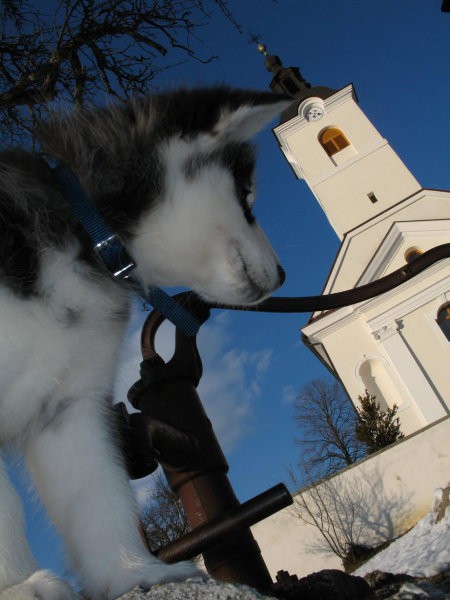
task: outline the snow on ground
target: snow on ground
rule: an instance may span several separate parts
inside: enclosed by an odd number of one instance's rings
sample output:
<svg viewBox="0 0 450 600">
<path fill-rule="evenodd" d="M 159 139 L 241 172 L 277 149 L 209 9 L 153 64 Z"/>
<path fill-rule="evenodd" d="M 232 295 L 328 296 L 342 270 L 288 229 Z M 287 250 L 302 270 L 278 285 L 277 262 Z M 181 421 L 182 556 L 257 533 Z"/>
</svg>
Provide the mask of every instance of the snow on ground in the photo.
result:
<svg viewBox="0 0 450 600">
<path fill-rule="evenodd" d="M 435 494 L 430 512 L 407 533 L 395 541 L 387 548 L 368 561 L 354 572 L 354 574 L 363 576 L 367 573 L 377 570 L 393 573 L 399 573 L 422 577 L 427 577 L 437 574 L 450 568 L 450 506 L 446 507 L 445 515 L 437 523 L 438 512 L 444 493 L 444 489 L 437 489 Z"/>
<path fill-rule="evenodd" d="M 435 492 L 431 511 L 408 532 L 353 573 L 362 576 L 375 570 L 379 570 L 391 573 L 398 573 L 421 577 L 430 577 L 450 568 L 450 505 L 446 509 L 445 514 L 437 521 L 440 505 L 445 492 L 442 488 Z M 143 592 L 136 589 L 122 596 L 120 600 L 268 600 L 270 599 L 245 586 L 216 582 L 207 578 L 189 580 L 183 583 L 176 583 L 157 585 L 147 592 Z M 450 596 L 434 588 L 425 582 L 417 584 L 412 583 L 404 583 L 400 589 L 390 600 L 449 600 Z"/>
</svg>

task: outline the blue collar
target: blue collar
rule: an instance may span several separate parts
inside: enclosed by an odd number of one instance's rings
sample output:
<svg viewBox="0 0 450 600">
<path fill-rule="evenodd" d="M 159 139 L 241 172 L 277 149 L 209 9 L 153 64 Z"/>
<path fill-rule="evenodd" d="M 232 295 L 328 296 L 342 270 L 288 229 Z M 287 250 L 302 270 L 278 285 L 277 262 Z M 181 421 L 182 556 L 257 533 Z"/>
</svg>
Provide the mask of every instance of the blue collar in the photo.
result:
<svg viewBox="0 0 450 600">
<path fill-rule="evenodd" d="M 125 279 L 129 277 L 136 265 L 116 234 L 112 231 L 87 195 L 74 173 L 65 165 L 58 165 L 53 171 L 54 176 L 63 189 L 65 199 L 76 217 L 80 222 L 92 241 L 94 251 L 99 255 L 108 271 L 115 280 Z"/>
<path fill-rule="evenodd" d="M 135 291 L 147 302 L 153 306 L 161 315 L 168 319 L 187 336 L 195 336 L 200 326 L 198 320 L 161 289 L 156 287 L 145 290 L 130 278 L 133 271 L 136 267 L 136 263 L 128 252 L 117 234 L 111 229 L 88 196 L 75 175 L 66 165 L 61 164 L 53 169 L 53 175 L 61 187 L 66 201 L 81 224 L 91 239 L 93 248 L 114 280 L 127 280 Z"/>
</svg>

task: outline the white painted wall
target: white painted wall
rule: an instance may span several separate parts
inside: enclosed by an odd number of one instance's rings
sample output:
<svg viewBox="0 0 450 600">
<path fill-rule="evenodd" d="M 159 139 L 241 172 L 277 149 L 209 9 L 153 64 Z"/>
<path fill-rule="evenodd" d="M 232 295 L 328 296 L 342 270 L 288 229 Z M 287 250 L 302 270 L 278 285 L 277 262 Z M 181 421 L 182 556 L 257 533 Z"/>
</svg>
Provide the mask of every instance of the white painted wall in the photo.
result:
<svg viewBox="0 0 450 600">
<path fill-rule="evenodd" d="M 445 260 L 430 267 L 426 271 L 391 291 L 362 303 L 326 313 L 302 329 L 312 343 L 321 345 L 325 348 L 331 367 L 339 376 L 352 401 L 356 406 L 358 396 L 363 395 L 366 388 L 376 396 L 382 407 L 397 405 L 403 433 L 407 435 L 450 414 L 450 344 L 436 323 L 437 309 L 450 299 L 450 261 Z"/>
<path fill-rule="evenodd" d="M 419 193 L 363 224 L 347 235 L 338 253 L 323 293 L 338 292 L 374 280 L 395 270 L 405 264 L 404 253 L 410 246 L 418 246 L 424 251 L 450 241 L 450 193 L 442 191 L 422 190 Z M 368 265 L 375 263 L 378 268 L 367 269 Z"/>
<path fill-rule="evenodd" d="M 375 545 L 394 538 L 408 530 L 427 513 L 431 505 L 433 493 L 436 488 L 446 486 L 450 481 L 450 417 L 446 418 L 408 437 L 335 475 L 331 480 L 336 489 L 351 488 L 359 520 L 365 525 L 357 542 Z M 342 562 L 329 549 L 317 528 L 302 522 L 295 513 L 295 508 L 290 507 L 281 511 L 252 527 L 252 531 L 259 545 L 272 577 L 280 570 L 286 570 L 301 577 L 318 570 L 329 568 L 342 568 Z M 298 493 L 307 494 L 306 490 Z"/>
<path fill-rule="evenodd" d="M 298 177 L 304 179 L 323 209 L 331 225 L 341 239 L 345 233 L 419 190 L 421 186 L 394 151 L 358 106 L 353 88 L 350 84 L 325 100 L 308 98 L 299 107 L 299 115 L 273 129 L 282 150 Z M 328 127 L 340 128 L 350 143 L 350 147 L 345 148 L 332 157 L 328 156 L 318 140 L 321 133 Z M 302 108 L 316 99 L 323 106 L 323 117 L 316 121 L 309 121 Z M 378 199 L 374 205 L 367 196 L 373 192 Z"/>
</svg>

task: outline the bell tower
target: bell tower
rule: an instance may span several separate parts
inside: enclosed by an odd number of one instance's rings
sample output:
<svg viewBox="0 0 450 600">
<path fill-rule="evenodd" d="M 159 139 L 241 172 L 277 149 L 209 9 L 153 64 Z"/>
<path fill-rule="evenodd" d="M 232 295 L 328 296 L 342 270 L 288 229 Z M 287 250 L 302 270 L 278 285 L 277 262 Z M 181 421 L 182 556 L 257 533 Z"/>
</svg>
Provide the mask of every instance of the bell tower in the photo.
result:
<svg viewBox="0 0 450 600">
<path fill-rule="evenodd" d="M 264 46 L 260 45 L 259 50 L 266 55 L 265 67 L 274 74 L 270 87 L 275 92 L 284 93 L 293 97 L 293 104 L 283 113 L 280 124 L 274 131 L 282 150 L 298 179 L 304 179 L 324 211 L 331 225 L 340 239 L 348 232 L 396 204 L 400 198 L 406 198 L 420 189 L 420 185 L 385 139 L 380 134 L 359 107 L 354 87 L 350 84 L 338 91 L 318 86 L 313 87 L 302 77 L 298 69 L 293 67 L 283 68 L 279 58 L 268 54 Z"/>
<path fill-rule="evenodd" d="M 353 84 L 338 90 L 310 85 L 295 67 L 284 68 L 279 58 L 268 54 L 265 47 L 259 47 L 265 58 L 265 66 L 273 74 L 271 90 L 291 95 L 292 103 L 282 114 L 280 123 L 274 130 L 281 149 L 297 177 L 305 181 L 319 203 L 341 242 L 323 291 L 327 294 L 357 287 L 378 279 L 414 260 L 423 252 L 440 244 L 450 242 L 450 191 L 423 189 L 399 157 L 359 107 Z M 450 352 L 450 263 L 448 259 L 432 266 L 418 276 L 386 293 L 354 305 L 314 314 L 302 329 L 303 342 L 343 384 L 355 406 L 366 389 L 375 395 L 382 408 L 397 406 L 402 430 L 406 435 L 450 415 L 450 382 L 448 375 Z"/>
</svg>

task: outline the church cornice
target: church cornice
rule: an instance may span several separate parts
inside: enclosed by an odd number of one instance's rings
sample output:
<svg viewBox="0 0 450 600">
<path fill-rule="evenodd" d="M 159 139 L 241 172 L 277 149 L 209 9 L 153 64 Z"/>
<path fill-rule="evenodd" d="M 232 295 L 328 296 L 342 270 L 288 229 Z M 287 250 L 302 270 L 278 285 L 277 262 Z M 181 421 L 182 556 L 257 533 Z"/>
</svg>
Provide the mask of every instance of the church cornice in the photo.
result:
<svg viewBox="0 0 450 600">
<path fill-rule="evenodd" d="M 447 293 L 450 288 L 450 274 L 445 274 L 450 264 L 450 258 L 433 265 L 412 279 L 398 287 L 379 296 L 361 303 L 325 312 L 302 328 L 302 333 L 315 342 L 320 342 L 329 335 L 345 327 L 362 316 L 372 332 L 402 317 L 432 300 Z M 407 295 L 406 299 L 400 300 L 392 306 L 380 312 L 376 316 L 370 317 L 370 313 L 377 312 L 384 303 L 392 303 L 396 295 L 401 295 Z M 444 276 L 437 280 L 442 271 Z"/>
<path fill-rule="evenodd" d="M 299 179 L 304 179 L 313 192 L 313 187 L 316 183 L 309 180 L 305 175 L 300 165 L 297 161 L 289 140 L 299 131 L 308 126 L 310 122 L 307 118 L 305 108 L 315 101 L 320 102 L 325 114 L 329 113 L 350 99 L 357 101 L 356 93 L 351 83 L 326 98 L 314 93 L 317 88 L 311 88 L 306 96 L 300 100 L 297 98 L 282 115 L 281 122 L 273 131 L 278 143 L 291 167 L 295 175 Z M 289 118 L 286 117 L 289 112 Z"/>
<path fill-rule="evenodd" d="M 295 99 L 285 112 L 290 111 L 295 111 L 288 121 L 283 121 L 273 130 L 281 144 L 285 139 L 286 133 L 292 134 L 308 125 L 309 121 L 303 113 L 302 108 L 305 104 L 316 98 L 322 101 L 326 112 L 330 112 L 350 99 L 357 101 L 357 97 L 353 86 L 351 83 L 324 99 L 318 95 L 314 94 L 315 87 L 308 90 L 308 96 L 301 99 Z"/>
<path fill-rule="evenodd" d="M 374 317 L 367 320 L 369 326 L 373 332 L 381 329 L 387 326 L 392 322 L 401 320 L 404 316 L 417 309 L 438 297 L 445 296 L 450 288 L 450 274 L 448 274 L 441 279 L 435 282 L 428 287 L 420 291 L 416 292 L 409 297 Z M 446 260 L 440 269 L 443 269 L 450 264 L 450 260 Z M 377 302 L 367 307 L 368 310 L 373 309 L 377 306 Z M 421 280 L 426 282 L 426 276 Z M 434 269 L 431 266 L 429 270 Z M 439 267 L 439 264 L 434 266 Z"/>
<path fill-rule="evenodd" d="M 433 237 L 438 239 L 443 237 L 443 241 L 437 241 L 437 244 L 442 243 L 446 240 L 450 239 L 450 219 L 433 219 L 435 220 L 400 221 L 394 222 L 371 261 L 356 286 L 364 285 L 378 279 L 387 273 L 389 266 L 396 256 L 405 241 L 411 240 L 411 243 L 419 243 L 421 238 Z"/>
<path fill-rule="evenodd" d="M 365 230 L 368 229 L 381 220 L 399 211 L 402 206 L 406 207 L 425 196 L 430 195 L 439 197 L 443 194 L 450 194 L 450 190 L 440 190 L 429 188 L 421 188 L 400 200 L 396 203 L 382 211 L 372 218 L 365 221 L 359 225 L 348 231 L 344 235 L 346 239 L 350 239 Z"/>
<path fill-rule="evenodd" d="M 450 192 L 447 190 L 440 190 L 428 188 L 422 188 L 408 197 L 404 198 L 394 205 L 346 233 L 333 262 L 322 293 L 326 294 L 334 291 L 340 275 L 341 267 L 350 249 L 353 240 L 359 236 L 364 235 L 381 222 L 392 217 L 393 224 L 395 215 L 411 205 L 428 197 L 432 197 L 441 198 L 447 196 L 450 201 Z M 361 285 L 366 279 L 362 280 L 363 275 L 365 277 L 367 266 L 355 284 Z M 375 256 L 384 243 L 384 238 L 380 244 L 374 255 Z M 421 223 L 427 220 L 417 221 Z"/>
</svg>

